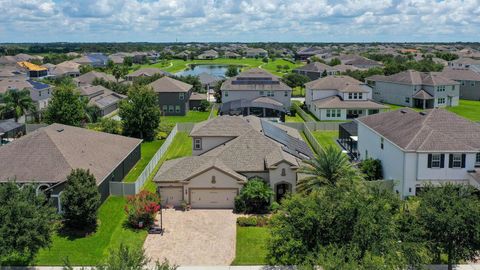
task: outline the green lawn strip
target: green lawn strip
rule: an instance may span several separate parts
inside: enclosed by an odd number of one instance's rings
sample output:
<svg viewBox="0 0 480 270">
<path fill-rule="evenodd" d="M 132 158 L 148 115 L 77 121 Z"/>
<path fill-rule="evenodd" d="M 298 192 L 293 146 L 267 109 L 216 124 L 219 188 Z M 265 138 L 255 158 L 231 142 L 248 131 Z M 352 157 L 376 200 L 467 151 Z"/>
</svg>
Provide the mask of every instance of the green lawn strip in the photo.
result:
<svg viewBox="0 0 480 270">
<path fill-rule="evenodd" d="M 197 111 L 193 111 L 189 110 L 185 116 L 163 116 L 160 118 L 160 122 L 163 123 L 181 123 L 190 122 L 194 123 L 201 122 L 208 119 L 209 115 L 210 115 L 210 111 L 202 112 Z"/>
<path fill-rule="evenodd" d="M 305 95 L 305 91 L 303 87 L 294 87 L 292 92 L 292 96 L 295 97 L 304 97 Z"/>
<path fill-rule="evenodd" d="M 302 117 L 298 114 L 295 114 L 295 116 L 290 116 L 286 115 L 285 120 L 287 122 L 304 122 L 303 118 L 300 118 Z"/>
<path fill-rule="evenodd" d="M 148 142 L 146 141 L 141 144 L 141 158 L 125 177 L 123 181 L 126 182 L 135 182 L 140 175 L 148 164 L 152 158 L 161 146 L 163 144 L 164 140 L 156 140 L 154 141 Z"/>
<path fill-rule="evenodd" d="M 318 131 L 312 131 L 312 133 L 315 138 L 320 145 L 324 148 L 330 145 L 338 147 L 338 143 L 337 145 L 336 140 L 338 137 L 338 131 L 322 131 L 316 130 Z"/>
<path fill-rule="evenodd" d="M 480 120 L 480 101 L 462 100 L 459 101 L 459 106 L 451 107 L 447 107 L 447 111 L 453 112 L 459 115 L 472 121 L 479 122 Z"/>
<path fill-rule="evenodd" d="M 137 250 L 142 248 L 147 232 L 143 230 L 135 230 L 127 228 L 124 223 L 126 216 L 124 208 L 126 202 L 124 197 L 110 196 L 102 205 L 99 210 L 99 224 L 97 231 L 86 237 L 75 237 L 55 233 L 53 237 L 53 242 L 50 248 L 40 250 L 34 262 L 37 265 L 46 265 L 50 266 L 63 265 L 64 261 L 67 257 L 72 265 L 95 265 L 102 261 L 108 253 L 110 249 L 118 246 L 122 242 L 132 247 Z"/>
<path fill-rule="evenodd" d="M 157 165 L 152 173 L 147 180 L 143 188 L 145 190 L 153 192 L 156 190 L 156 184 L 152 181 L 155 175 L 158 171 L 164 161 L 172 159 L 186 156 L 190 156 L 192 153 L 192 141 L 187 132 L 178 132 L 175 137 L 168 149 Z"/>
<path fill-rule="evenodd" d="M 267 253 L 266 246 L 267 239 L 269 235 L 268 227 L 241 227 L 237 226 L 236 243 L 236 255 L 235 259 L 232 263 L 232 265 L 266 265 L 266 257 Z"/>
</svg>

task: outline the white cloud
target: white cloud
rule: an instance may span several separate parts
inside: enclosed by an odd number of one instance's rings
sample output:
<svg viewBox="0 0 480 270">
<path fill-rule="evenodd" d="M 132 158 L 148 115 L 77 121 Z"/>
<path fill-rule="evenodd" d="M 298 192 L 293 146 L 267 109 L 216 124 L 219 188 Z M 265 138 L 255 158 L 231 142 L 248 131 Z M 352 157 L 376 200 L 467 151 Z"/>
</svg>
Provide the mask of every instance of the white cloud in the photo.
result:
<svg viewBox="0 0 480 270">
<path fill-rule="evenodd" d="M 197 0 L 7 0 L 0 0 L 0 23 L 3 30 L 0 34 L 0 42 L 23 41 L 173 41 L 176 37 L 181 41 L 321 41 L 396 41 L 417 39 L 422 40 L 476 40 L 480 33 L 480 0 L 338 0 Z"/>
</svg>

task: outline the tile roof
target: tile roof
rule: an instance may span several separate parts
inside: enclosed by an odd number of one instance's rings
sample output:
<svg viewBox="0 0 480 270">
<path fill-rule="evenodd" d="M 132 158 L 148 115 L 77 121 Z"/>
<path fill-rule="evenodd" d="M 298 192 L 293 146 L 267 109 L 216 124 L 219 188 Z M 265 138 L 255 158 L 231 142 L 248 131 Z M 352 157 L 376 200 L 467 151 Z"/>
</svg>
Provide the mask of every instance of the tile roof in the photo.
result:
<svg viewBox="0 0 480 270">
<path fill-rule="evenodd" d="M 183 82 L 166 76 L 163 77 L 149 84 L 153 89 L 156 93 L 163 92 L 188 92 L 193 86 L 189 84 Z"/>
<path fill-rule="evenodd" d="M 407 108 L 397 110 L 358 118 L 356 121 L 364 124 L 401 148 L 407 151 L 446 152 L 452 151 L 465 152 L 480 152 L 480 125 L 458 116 L 443 109 L 432 109 L 420 113 Z"/>
<path fill-rule="evenodd" d="M 388 76 L 377 75 L 366 78 L 366 80 L 388 82 L 401 84 L 414 85 L 455 85 L 459 84 L 459 83 L 443 76 L 440 74 L 432 72 L 421 72 L 413 70 L 409 70 Z"/>
<path fill-rule="evenodd" d="M 72 169 L 78 168 L 89 169 L 99 183 L 105 179 L 142 141 L 137 139 L 58 124 L 52 125 L 39 129 L 22 137 L 7 145 L 0 147 L 0 182 L 15 178 L 17 182 L 45 182 L 52 183 L 63 182 Z"/>
<path fill-rule="evenodd" d="M 343 100 L 337 95 L 325 98 L 313 101 L 313 103 L 317 108 L 326 109 L 381 109 L 385 109 L 389 108 L 389 107 L 376 102 L 371 100 Z"/>
</svg>

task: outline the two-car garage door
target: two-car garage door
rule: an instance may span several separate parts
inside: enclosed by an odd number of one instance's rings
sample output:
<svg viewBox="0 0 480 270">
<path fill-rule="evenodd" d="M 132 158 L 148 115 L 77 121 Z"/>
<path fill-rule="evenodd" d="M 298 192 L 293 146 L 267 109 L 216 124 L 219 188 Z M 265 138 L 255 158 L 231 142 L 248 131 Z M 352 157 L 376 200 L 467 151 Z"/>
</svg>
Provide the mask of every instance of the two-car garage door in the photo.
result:
<svg viewBox="0 0 480 270">
<path fill-rule="evenodd" d="M 227 209 L 234 208 L 234 200 L 238 193 L 238 189 L 200 189 L 190 188 L 190 200 L 192 208 L 222 208 Z"/>
</svg>

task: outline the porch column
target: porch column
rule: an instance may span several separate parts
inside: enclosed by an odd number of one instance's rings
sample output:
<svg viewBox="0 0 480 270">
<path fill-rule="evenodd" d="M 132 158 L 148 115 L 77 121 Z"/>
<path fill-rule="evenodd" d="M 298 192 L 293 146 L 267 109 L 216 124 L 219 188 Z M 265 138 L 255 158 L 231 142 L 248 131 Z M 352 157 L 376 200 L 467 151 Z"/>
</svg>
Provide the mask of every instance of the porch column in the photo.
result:
<svg viewBox="0 0 480 270">
<path fill-rule="evenodd" d="M 250 115 L 250 107 L 247 107 L 247 115 Z"/>
<path fill-rule="evenodd" d="M 365 109 L 365 115 L 368 116 L 369 115 L 368 110 L 369 109 Z"/>
<path fill-rule="evenodd" d="M 266 110 L 267 109 L 263 108 L 263 117 L 266 117 Z"/>
<path fill-rule="evenodd" d="M 424 98 L 423 103 L 423 108 L 425 111 L 426 107 L 426 101 Z"/>
</svg>

